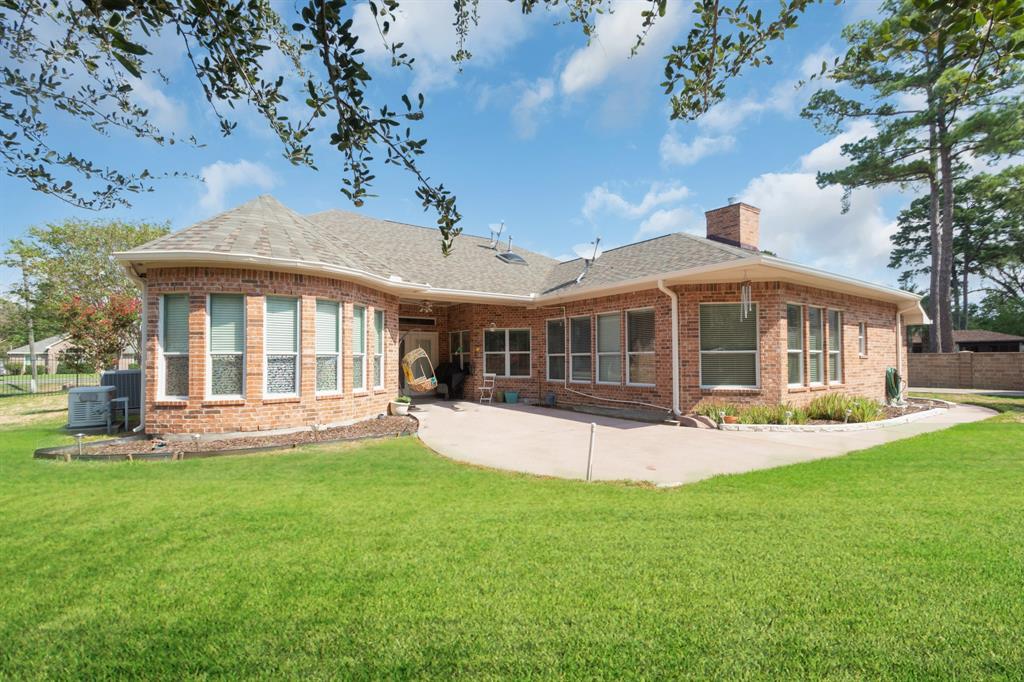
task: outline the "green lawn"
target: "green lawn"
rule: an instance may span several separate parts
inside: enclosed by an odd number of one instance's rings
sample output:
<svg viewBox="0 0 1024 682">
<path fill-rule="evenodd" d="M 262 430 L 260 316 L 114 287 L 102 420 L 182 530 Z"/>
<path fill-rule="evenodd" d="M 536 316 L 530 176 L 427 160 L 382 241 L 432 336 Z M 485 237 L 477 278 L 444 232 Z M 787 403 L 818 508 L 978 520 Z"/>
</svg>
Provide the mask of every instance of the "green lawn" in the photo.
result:
<svg viewBox="0 0 1024 682">
<path fill-rule="evenodd" d="M 1024 426 L 1010 417 L 971 424 L 835 459 L 712 480 L 672 490 L 539 479 L 472 468 L 441 459 L 410 438 L 354 447 L 323 446 L 283 454 L 146 464 L 69 464 L 30 460 L 31 449 L 62 440 L 49 419 L 0 429 L 0 678 L 53 677 L 524 678 L 927 678 L 1021 678 L 1024 662 Z M 1024 411 L 1023 399 L 1006 404 Z"/>
</svg>

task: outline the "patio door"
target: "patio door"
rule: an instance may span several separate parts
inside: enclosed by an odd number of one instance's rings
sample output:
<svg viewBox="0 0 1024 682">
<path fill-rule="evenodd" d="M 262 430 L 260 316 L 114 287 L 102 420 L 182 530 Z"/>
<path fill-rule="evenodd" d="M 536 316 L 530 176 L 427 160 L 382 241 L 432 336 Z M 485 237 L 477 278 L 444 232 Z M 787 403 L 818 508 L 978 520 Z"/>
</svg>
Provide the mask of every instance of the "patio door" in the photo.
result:
<svg viewBox="0 0 1024 682">
<path fill-rule="evenodd" d="M 411 331 L 406 333 L 400 344 L 399 352 L 400 358 L 404 357 L 407 353 L 417 348 L 421 348 L 429 356 L 432 366 L 436 367 L 438 363 L 438 332 Z M 406 386 L 404 374 L 399 366 L 399 379 L 402 395 L 414 395 L 417 393 Z"/>
</svg>

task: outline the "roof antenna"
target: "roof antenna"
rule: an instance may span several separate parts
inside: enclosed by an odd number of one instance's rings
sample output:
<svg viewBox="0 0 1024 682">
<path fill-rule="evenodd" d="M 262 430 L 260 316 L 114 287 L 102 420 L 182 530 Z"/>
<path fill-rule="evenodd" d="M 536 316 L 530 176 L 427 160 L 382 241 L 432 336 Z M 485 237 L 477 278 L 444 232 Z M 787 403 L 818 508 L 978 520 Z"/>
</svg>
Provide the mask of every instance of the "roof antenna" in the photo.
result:
<svg viewBox="0 0 1024 682">
<path fill-rule="evenodd" d="M 577 246 L 574 250 L 578 257 L 582 258 L 584 262 L 584 269 L 575 280 L 576 284 L 579 284 L 589 271 L 592 264 L 602 253 L 599 248 L 601 238 L 599 235 L 593 242 Z M 589 251 L 589 255 L 585 255 L 587 248 L 591 244 L 593 244 L 593 249 Z"/>
<path fill-rule="evenodd" d="M 511 253 L 512 251 L 512 238 L 511 233 L 508 237 L 508 247 L 506 252 Z"/>
<path fill-rule="evenodd" d="M 491 240 L 489 246 L 489 248 L 496 250 L 500 236 L 504 229 L 505 224 L 503 220 L 498 224 L 490 224 L 489 227 L 491 235 Z"/>
</svg>

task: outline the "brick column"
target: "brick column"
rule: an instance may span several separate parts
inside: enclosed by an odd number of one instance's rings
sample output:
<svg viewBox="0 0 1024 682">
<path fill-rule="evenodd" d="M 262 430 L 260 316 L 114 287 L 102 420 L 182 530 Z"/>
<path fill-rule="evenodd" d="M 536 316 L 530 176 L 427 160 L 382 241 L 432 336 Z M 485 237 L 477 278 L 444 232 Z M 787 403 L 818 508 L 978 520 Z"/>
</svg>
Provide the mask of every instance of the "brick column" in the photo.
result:
<svg viewBox="0 0 1024 682">
<path fill-rule="evenodd" d="M 303 403 L 315 404 L 316 379 L 316 297 L 311 295 L 303 295 L 300 300 L 300 365 L 301 369 L 300 378 L 300 394 Z"/>
<path fill-rule="evenodd" d="M 264 340 L 263 336 L 264 326 L 265 297 L 257 295 L 246 295 L 244 299 L 246 312 L 245 367 L 245 397 L 247 401 L 261 401 L 263 396 L 264 364 Z"/>
<path fill-rule="evenodd" d="M 189 295 L 189 405 L 197 407 L 201 404 L 206 392 L 206 362 L 207 340 L 206 328 L 207 324 L 206 309 L 206 295 L 201 293 L 194 293 Z"/>
</svg>

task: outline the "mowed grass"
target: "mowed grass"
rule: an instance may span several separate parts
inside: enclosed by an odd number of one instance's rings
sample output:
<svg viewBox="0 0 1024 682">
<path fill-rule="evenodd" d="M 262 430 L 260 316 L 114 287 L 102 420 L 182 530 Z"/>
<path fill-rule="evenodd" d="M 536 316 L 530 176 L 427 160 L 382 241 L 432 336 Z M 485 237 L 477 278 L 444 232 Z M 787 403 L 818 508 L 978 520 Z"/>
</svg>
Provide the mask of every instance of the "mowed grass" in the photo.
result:
<svg viewBox="0 0 1024 682">
<path fill-rule="evenodd" d="M 148 464 L 70 464 L 30 460 L 33 448 L 70 439 L 56 435 L 53 422 L 23 424 L 0 431 L 0 677 L 289 678 L 794 678 L 1021 678 L 1024 663 L 1024 424 L 986 420 L 834 459 L 707 481 L 673 490 L 540 479 L 473 468 L 442 459 L 410 438 L 350 447 L 324 446 L 279 454 Z"/>
</svg>

